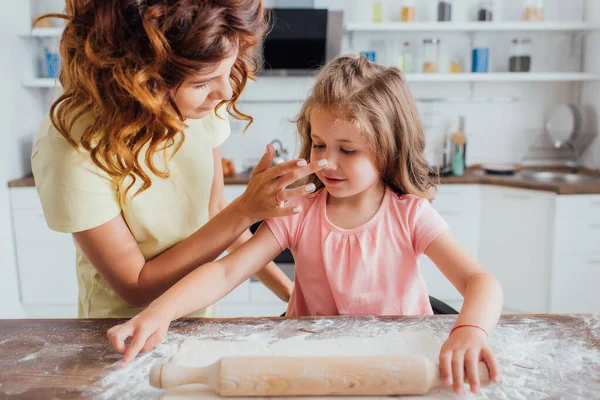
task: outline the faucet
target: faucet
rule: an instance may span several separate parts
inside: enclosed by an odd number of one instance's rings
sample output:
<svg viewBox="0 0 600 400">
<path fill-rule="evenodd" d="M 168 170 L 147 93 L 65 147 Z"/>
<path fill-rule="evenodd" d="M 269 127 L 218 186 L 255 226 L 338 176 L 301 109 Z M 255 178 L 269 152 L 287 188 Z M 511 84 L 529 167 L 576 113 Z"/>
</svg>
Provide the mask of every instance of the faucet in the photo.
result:
<svg viewBox="0 0 600 400">
<path fill-rule="evenodd" d="M 572 160 L 567 162 L 567 166 L 570 168 L 572 173 L 577 173 L 579 168 L 578 165 L 578 159 L 579 157 L 578 150 L 574 143 L 570 139 L 565 141 L 555 141 L 554 145 L 556 149 L 560 149 L 564 147 L 568 147 L 571 151 L 572 155 Z"/>
</svg>

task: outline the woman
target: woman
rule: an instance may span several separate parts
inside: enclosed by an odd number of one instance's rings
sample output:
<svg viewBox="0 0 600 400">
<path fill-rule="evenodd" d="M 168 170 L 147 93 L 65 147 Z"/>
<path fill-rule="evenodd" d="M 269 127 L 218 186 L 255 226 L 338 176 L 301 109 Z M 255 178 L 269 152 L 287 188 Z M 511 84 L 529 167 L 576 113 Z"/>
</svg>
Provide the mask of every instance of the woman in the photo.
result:
<svg viewBox="0 0 600 400">
<path fill-rule="evenodd" d="M 306 194 L 311 187 L 285 188 L 297 180 L 322 168 L 326 161 L 309 165 L 303 160 L 294 160 L 268 169 L 274 153 L 270 146 L 255 169 L 245 193 L 228 206 L 224 201 L 223 179 L 219 147 L 230 134 L 226 115 L 252 122 L 251 118 L 238 110 L 236 103 L 248 79 L 252 79 L 256 64 L 251 54 L 268 28 L 261 0 L 109 0 L 98 2 L 66 0 L 66 14 L 45 16 L 64 18 L 66 25 L 60 47 L 63 62 L 60 79 L 64 92 L 51 107 L 50 114 L 43 122 L 32 155 L 32 168 L 48 225 L 53 230 L 72 233 L 77 246 L 77 269 L 80 317 L 132 317 L 189 272 L 249 239 L 248 226 L 266 218 L 287 215 L 300 211 L 284 206 L 284 201 Z M 257 276 L 284 301 L 289 299 L 292 282 L 271 262 Z M 218 311 L 211 305 L 193 316 L 215 317 Z"/>
</svg>

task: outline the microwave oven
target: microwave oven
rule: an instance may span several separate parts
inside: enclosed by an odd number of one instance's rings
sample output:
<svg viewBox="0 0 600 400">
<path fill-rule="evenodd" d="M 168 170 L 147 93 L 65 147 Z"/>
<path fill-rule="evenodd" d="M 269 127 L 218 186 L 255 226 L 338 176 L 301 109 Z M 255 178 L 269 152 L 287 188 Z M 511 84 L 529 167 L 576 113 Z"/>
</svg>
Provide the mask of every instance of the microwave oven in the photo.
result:
<svg viewBox="0 0 600 400">
<path fill-rule="evenodd" d="M 271 28 L 264 39 L 259 57 L 259 75 L 305 75 L 313 73 L 326 63 L 340 54 L 343 30 L 343 11 L 320 9 L 311 9 L 271 8 Z"/>
</svg>

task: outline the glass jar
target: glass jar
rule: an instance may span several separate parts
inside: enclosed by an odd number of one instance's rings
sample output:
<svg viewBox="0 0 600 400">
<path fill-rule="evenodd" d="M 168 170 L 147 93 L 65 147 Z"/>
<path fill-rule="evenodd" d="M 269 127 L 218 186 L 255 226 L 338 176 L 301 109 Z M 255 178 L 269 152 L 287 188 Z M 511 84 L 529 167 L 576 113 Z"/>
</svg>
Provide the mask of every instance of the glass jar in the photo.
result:
<svg viewBox="0 0 600 400">
<path fill-rule="evenodd" d="M 423 40 L 423 73 L 437 73 L 439 69 L 438 67 L 439 59 L 439 50 L 440 38 L 427 38 Z"/>
<path fill-rule="evenodd" d="M 414 22 L 416 18 L 415 0 L 404 0 L 403 3 L 401 11 L 401 21 L 406 22 Z"/>
<path fill-rule="evenodd" d="M 531 39 L 527 38 L 514 38 L 511 42 L 510 54 L 509 59 L 509 72 L 530 72 L 531 68 L 531 63 L 532 59 L 531 54 Z"/>
<path fill-rule="evenodd" d="M 462 71 L 462 65 L 460 60 L 458 59 L 453 59 L 450 64 L 449 71 L 451 73 L 461 73 Z"/>
<path fill-rule="evenodd" d="M 523 16 L 523 20 L 528 21 L 544 21 L 544 0 L 525 0 L 524 12 Z"/>
<path fill-rule="evenodd" d="M 479 2 L 478 13 L 478 21 L 492 21 L 493 19 L 494 5 L 494 1 L 492 0 L 485 0 Z"/>
<path fill-rule="evenodd" d="M 451 21 L 452 11 L 452 0 L 439 0 L 438 3 L 438 19 L 436 19 L 440 22 L 446 22 Z"/>
<path fill-rule="evenodd" d="M 408 42 L 404 42 L 403 47 L 400 54 L 398 68 L 405 74 L 414 72 L 414 52 L 410 42 L 406 41 Z"/>
</svg>

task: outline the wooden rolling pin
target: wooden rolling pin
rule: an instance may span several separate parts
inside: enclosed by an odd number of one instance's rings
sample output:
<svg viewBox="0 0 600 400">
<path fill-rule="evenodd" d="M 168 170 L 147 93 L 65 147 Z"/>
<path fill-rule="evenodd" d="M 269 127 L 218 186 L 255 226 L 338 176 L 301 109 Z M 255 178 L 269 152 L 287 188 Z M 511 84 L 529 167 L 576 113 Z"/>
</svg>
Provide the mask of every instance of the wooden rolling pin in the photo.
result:
<svg viewBox="0 0 600 400">
<path fill-rule="evenodd" d="M 404 356 L 289 357 L 266 356 L 226 357 L 207 367 L 187 367 L 170 364 L 159 364 L 152 367 L 150 374 L 150 385 L 159 388 L 167 388 L 190 384 L 206 384 L 212 390 L 222 396 L 234 397 L 245 396 L 264 396 L 391 395 L 425 394 L 441 383 L 439 367 L 423 356 L 419 355 Z M 481 385 L 489 384 L 489 371 L 485 362 L 479 362 L 479 373 Z"/>
</svg>

